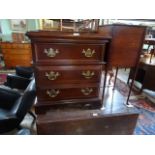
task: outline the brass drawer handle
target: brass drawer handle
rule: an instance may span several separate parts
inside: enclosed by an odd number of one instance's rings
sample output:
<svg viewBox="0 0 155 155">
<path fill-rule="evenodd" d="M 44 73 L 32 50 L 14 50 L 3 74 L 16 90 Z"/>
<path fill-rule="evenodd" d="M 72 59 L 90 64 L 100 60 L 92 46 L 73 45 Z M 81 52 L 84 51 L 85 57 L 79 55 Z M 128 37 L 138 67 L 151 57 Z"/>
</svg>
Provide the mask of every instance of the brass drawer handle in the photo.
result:
<svg viewBox="0 0 155 155">
<path fill-rule="evenodd" d="M 59 77 L 57 76 L 60 76 L 60 73 L 58 72 L 50 71 L 52 72 L 48 73 L 46 71 L 45 76 L 50 80 L 55 80 Z"/>
<path fill-rule="evenodd" d="M 92 50 L 89 48 L 86 50 L 83 49 L 82 53 L 86 56 L 84 57 L 93 57 L 93 54 L 95 54 L 95 50 Z"/>
<path fill-rule="evenodd" d="M 58 49 L 54 50 L 53 48 L 48 48 L 50 49 L 44 49 L 44 53 L 49 57 L 55 57 L 57 53 L 58 54 L 59 53 Z"/>
<path fill-rule="evenodd" d="M 92 70 L 92 72 L 89 70 L 85 71 L 83 71 L 82 74 L 86 79 L 88 79 L 92 78 L 95 74 Z"/>
<path fill-rule="evenodd" d="M 54 98 L 60 93 L 60 91 L 55 89 L 50 89 L 52 90 L 47 90 L 46 93 L 49 97 Z"/>
<path fill-rule="evenodd" d="M 81 92 L 85 95 L 87 96 L 88 95 L 92 92 L 93 92 L 93 89 L 91 88 L 85 88 L 81 89 Z"/>
</svg>

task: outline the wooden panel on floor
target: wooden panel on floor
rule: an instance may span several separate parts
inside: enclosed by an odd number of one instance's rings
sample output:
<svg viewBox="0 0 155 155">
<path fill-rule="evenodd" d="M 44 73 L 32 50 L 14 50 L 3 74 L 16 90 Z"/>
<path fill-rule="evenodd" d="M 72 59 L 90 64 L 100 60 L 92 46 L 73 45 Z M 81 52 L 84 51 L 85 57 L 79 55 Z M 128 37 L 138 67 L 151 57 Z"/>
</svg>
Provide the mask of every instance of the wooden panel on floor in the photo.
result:
<svg viewBox="0 0 155 155">
<path fill-rule="evenodd" d="M 97 110 L 71 111 L 55 111 L 51 112 L 48 114 L 44 115 L 40 115 L 38 116 L 37 125 L 38 134 L 59 135 L 127 135 L 132 134 L 136 124 L 138 116 L 138 114 L 135 108 L 131 108 L 128 113 L 107 114 L 104 110 Z"/>
</svg>

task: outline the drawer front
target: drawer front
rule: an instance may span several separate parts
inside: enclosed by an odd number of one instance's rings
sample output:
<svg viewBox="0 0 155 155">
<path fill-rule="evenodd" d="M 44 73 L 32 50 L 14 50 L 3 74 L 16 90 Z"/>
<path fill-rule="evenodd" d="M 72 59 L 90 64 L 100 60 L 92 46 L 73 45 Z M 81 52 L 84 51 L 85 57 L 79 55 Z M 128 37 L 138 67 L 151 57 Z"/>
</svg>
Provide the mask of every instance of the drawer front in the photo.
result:
<svg viewBox="0 0 155 155">
<path fill-rule="evenodd" d="M 98 97 L 98 93 L 99 89 L 98 87 L 85 87 L 81 88 L 65 88 L 61 89 L 63 88 L 57 89 L 47 89 L 37 90 L 37 93 L 38 101 L 58 101 L 63 100 L 80 99 L 87 99 L 91 98 Z"/>
<path fill-rule="evenodd" d="M 36 51 L 35 57 L 36 61 L 42 61 L 65 60 L 67 59 L 68 61 L 79 60 L 97 61 L 102 61 L 103 59 L 104 52 L 105 48 L 105 45 L 87 44 L 70 44 L 68 43 L 64 44 L 60 43 L 62 44 L 55 43 L 51 44 L 39 43 L 41 44 L 35 44 L 35 53 Z"/>
<path fill-rule="evenodd" d="M 36 70 L 36 79 L 40 87 L 56 84 L 64 84 L 68 83 L 69 84 L 80 83 L 84 83 L 84 85 L 87 81 L 87 83 L 92 82 L 98 83 L 100 82 L 102 66 L 100 65 L 91 65 L 87 66 L 55 66 L 37 67 Z"/>
</svg>

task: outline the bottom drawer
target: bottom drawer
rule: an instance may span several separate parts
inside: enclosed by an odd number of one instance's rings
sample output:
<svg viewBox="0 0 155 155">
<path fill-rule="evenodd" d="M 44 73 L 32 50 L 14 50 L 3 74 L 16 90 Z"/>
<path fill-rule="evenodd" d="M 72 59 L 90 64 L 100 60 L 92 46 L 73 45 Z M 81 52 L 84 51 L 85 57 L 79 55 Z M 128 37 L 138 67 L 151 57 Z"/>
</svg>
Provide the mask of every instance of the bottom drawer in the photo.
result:
<svg viewBox="0 0 155 155">
<path fill-rule="evenodd" d="M 68 88 L 52 89 L 42 89 L 37 91 L 38 100 L 39 102 L 42 101 L 57 101 L 64 100 L 79 99 L 83 99 L 94 98 L 99 96 L 99 88 L 97 87 L 85 87 L 81 88 Z"/>
<path fill-rule="evenodd" d="M 44 114 L 52 110 L 56 111 L 63 110 L 80 110 L 78 109 L 83 110 L 98 109 L 102 108 L 103 102 L 104 101 L 100 98 L 91 98 L 89 99 L 77 99 L 58 101 L 52 101 L 44 102 L 46 101 L 40 102 L 36 102 L 35 107 L 35 113 L 38 114 Z"/>
</svg>

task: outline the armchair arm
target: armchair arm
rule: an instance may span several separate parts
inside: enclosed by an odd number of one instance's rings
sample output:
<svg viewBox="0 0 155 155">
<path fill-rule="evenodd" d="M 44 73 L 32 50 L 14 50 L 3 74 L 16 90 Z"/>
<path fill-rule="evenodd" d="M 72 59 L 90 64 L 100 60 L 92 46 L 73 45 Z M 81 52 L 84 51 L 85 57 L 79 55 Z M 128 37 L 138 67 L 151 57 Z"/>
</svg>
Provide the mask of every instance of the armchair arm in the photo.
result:
<svg viewBox="0 0 155 155">
<path fill-rule="evenodd" d="M 11 88 L 15 88 L 25 90 L 30 82 L 31 80 L 32 79 L 28 79 L 14 74 L 8 74 L 7 77 L 7 82 L 4 83 L 4 85 L 10 87 Z"/>
<path fill-rule="evenodd" d="M 1 86 L 0 89 L 0 108 L 9 109 L 14 105 L 14 102 L 22 95 L 17 91 L 13 90 L 4 86 Z"/>
</svg>

